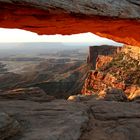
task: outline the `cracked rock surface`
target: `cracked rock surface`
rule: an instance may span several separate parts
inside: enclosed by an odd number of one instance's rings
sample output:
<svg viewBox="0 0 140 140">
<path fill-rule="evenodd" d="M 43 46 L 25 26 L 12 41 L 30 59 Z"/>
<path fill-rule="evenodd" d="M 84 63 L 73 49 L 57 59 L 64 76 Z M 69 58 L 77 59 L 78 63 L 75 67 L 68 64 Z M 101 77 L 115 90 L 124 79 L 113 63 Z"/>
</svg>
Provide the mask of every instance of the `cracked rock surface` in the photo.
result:
<svg viewBox="0 0 140 140">
<path fill-rule="evenodd" d="M 1 101 L 0 104 L 1 111 L 5 112 L 16 119 L 20 124 L 21 128 L 21 134 L 16 135 L 16 136 L 9 139 L 16 140 L 59 140 L 57 139 L 66 140 L 77 140 L 80 136 L 82 132 L 82 127 L 88 122 L 87 107 L 81 103 L 77 103 L 69 102 L 62 100 L 55 100 L 51 102 L 44 102 L 42 103 L 30 101 L 12 100 L 13 101 L 8 100 L 6 101 Z M 9 133 L 8 129 L 3 131 L 5 131 L 5 133 L 10 134 Z M 0 126 L 3 124 L 0 120 Z"/>
<path fill-rule="evenodd" d="M 39 8 L 47 10 L 51 8 L 55 8 L 62 9 L 68 12 L 78 13 L 86 15 L 92 15 L 107 16 L 125 18 L 140 18 L 140 2 L 137 0 L 0 0 L 2 2 L 17 4 L 17 3 L 23 5 L 29 5 L 35 7 L 39 7 Z"/>
<path fill-rule="evenodd" d="M 98 100 L 94 97 L 90 98 L 85 97 L 85 100 L 78 101 L 54 100 L 50 102 L 39 102 L 24 100 L 5 100 L 0 102 L 1 111 L 7 113 L 11 117 L 18 121 L 20 125 L 20 133 L 13 133 L 12 137 L 7 140 L 59 140 L 57 139 L 66 140 L 94 140 L 107 140 L 111 138 L 113 140 L 139 140 L 140 136 L 139 130 L 140 128 L 140 114 L 139 112 L 140 104 L 135 102 L 128 102 L 110 101 Z M 10 134 L 8 129 L 4 129 L 5 134 Z M 1 120 L 0 124 L 1 128 L 4 126 Z M 14 125 L 14 127 L 18 125 Z M 1 137 L 4 135 L 0 135 Z"/>
</svg>

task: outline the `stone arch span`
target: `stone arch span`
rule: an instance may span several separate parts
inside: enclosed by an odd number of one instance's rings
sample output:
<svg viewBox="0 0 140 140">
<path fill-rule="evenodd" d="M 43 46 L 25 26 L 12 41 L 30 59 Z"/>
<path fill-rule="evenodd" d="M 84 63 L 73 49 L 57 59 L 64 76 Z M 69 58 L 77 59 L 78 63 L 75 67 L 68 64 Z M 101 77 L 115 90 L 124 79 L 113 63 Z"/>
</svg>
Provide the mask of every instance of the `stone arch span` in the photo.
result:
<svg viewBox="0 0 140 140">
<path fill-rule="evenodd" d="M 140 46 L 140 3 L 135 0 L 118 0 L 118 2 L 112 2 L 109 0 L 98 0 L 100 1 L 92 0 L 84 1 L 84 2 L 76 0 L 64 0 L 66 1 L 60 0 L 35 0 L 37 1 L 31 0 L 0 0 L 0 27 L 7 28 L 18 28 L 35 32 L 39 34 L 62 34 L 64 35 L 88 32 L 91 32 L 100 36 L 112 39 L 116 41 L 135 46 Z"/>
</svg>

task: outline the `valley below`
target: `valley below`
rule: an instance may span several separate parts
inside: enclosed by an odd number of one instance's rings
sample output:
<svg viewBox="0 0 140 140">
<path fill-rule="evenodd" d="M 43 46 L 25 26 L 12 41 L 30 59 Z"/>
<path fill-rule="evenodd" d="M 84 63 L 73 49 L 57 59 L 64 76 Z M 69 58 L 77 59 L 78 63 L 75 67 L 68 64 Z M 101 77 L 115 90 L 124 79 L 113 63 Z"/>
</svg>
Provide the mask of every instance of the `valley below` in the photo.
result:
<svg viewBox="0 0 140 140">
<path fill-rule="evenodd" d="M 112 46 L 105 45 L 101 46 L 89 46 L 89 53 L 84 53 L 78 50 L 59 51 L 53 54 L 45 55 L 47 54 L 40 54 L 30 57 L 25 56 L 20 57 L 16 55 L 8 56 L 0 58 L 0 136 L 0 140 L 60 140 L 106 140 L 110 139 L 115 140 L 139 140 L 140 118 L 139 107 L 140 109 L 140 60 L 139 47 L 126 45 L 118 47 L 119 46 Z"/>
<path fill-rule="evenodd" d="M 41 50 L 40 46 L 33 51 L 29 51 L 32 50 L 32 48 L 26 50 L 24 46 L 23 49 L 19 50 L 14 54 L 6 53 L 9 54 L 0 58 L 0 89 L 4 91 L 16 89 L 20 88 L 39 87 L 43 90 L 49 95 L 53 95 L 57 98 L 67 98 L 71 95 L 77 93 L 75 94 L 80 94 L 80 91 L 84 82 L 84 80 L 86 77 L 87 72 L 89 69 L 88 65 L 86 64 L 86 60 L 87 54 L 85 50 L 85 54 L 82 49 L 64 49 L 67 47 L 64 47 L 56 49 L 56 47 L 51 47 L 52 51 L 50 51 L 50 47 L 46 48 L 45 47 Z M 42 45 L 41 43 L 38 45 Z"/>
</svg>

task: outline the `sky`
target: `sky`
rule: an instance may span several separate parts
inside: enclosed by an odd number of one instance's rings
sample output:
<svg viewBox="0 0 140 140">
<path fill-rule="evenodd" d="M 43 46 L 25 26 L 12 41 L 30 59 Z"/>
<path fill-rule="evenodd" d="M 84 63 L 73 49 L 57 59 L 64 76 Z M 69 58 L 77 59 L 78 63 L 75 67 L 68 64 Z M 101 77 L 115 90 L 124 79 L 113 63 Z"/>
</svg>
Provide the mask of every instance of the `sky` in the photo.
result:
<svg viewBox="0 0 140 140">
<path fill-rule="evenodd" d="M 66 36 L 58 35 L 39 35 L 35 33 L 28 31 L 17 29 L 10 29 L 0 28 L 0 43 L 7 42 L 7 43 L 18 42 L 57 42 L 68 43 L 66 42 L 74 43 L 78 43 L 83 42 L 88 43 L 92 43 L 96 45 L 106 44 L 111 45 L 119 45 L 117 46 L 121 45 L 111 40 L 104 38 L 102 38 L 94 34 L 90 33 L 86 33 L 71 35 L 64 35 Z"/>
</svg>

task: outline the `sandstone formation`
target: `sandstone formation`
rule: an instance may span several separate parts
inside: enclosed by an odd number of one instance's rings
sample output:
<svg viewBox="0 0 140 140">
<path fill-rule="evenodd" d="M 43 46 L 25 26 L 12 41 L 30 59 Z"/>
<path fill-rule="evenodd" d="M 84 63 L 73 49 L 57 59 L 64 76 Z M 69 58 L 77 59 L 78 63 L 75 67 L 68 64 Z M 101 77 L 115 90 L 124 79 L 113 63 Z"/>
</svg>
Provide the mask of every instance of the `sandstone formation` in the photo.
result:
<svg viewBox="0 0 140 140">
<path fill-rule="evenodd" d="M 109 87 L 111 87 L 124 90 L 125 89 L 125 85 L 123 81 L 122 82 L 118 81 L 118 79 L 109 73 L 106 74 L 102 72 L 98 71 L 90 71 L 88 75 L 86 81 L 85 79 L 85 84 L 82 90 L 82 93 L 85 94 L 89 95 L 100 92 L 101 91 Z"/>
<path fill-rule="evenodd" d="M 79 95 L 74 95 L 68 96 L 70 97 L 66 100 L 71 101 L 79 102 L 83 101 L 87 101 L 93 98 L 97 97 L 99 96 L 91 95 L 87 95 L 77 94 Z"/>
<path fill-rule="evenodd" d="M 140 136 L 139 130 L 140 128 L 140 117 L 139 110 L 140 104 L 131 102 L 121 102 L 103 101 L 99 101 L 91 100 L 91 101 L 87 103 L 90 104 L 91 109 L 91 113 L 90 118 L 87 129 L 85 131 L 81 137 L 81 139 L 80 140 L 104 140 L 112 139 L 110 140 L 131 140 L 129 139 L 135 140 L 139 140 Z"/>
<path fill-rule="evenodd" d="M 122 50 L 121 51 L 126 54 L 130 56 L 132 58 L 139 61 L 140 59 L 140 48 L 137 46 L 133 47 L 135 46 L 125 45 L 124 45 Z"/>
<path fill-rule="evenodd" d="M 139 135 L 140 123 L 140 115 L 139 111 L 140 105 L 139 103 L 131 102 L 106 101 L 102 100 L 98 100 L 93 96 L 90 98 L 82 96 L 80 101 L 71 102 L 73 101 L 55 100 L 51 102 L 43 102 L 41 103 L 32 101 L 12 100 L 12 101 L 8 99 L 4 101 L 0 100 L 0 105 L 1 111 L 5 112 L 17 119 L 20 124 L 21 128 L 19 133 L 13 137 L 7 140 L 35 140 L 33 139 L 40 140 L 59 140 L 57 139 L 66 140 L 94 140 L 92 139 L 98 140 L 102 139 L 107 140 L 111 138 L 113 140 L 130 140 L 131 138 L 134 140 L 139 140 L 140 134 Z M 5 131 L 8 133 L 10 131 Z"/>
<path fill-rule="evenodd" d="M 140 24 L 139 22 L 140 16 L 140 3 L 136 0 L 119 0 L 115 1 L 107 0 L 89 0 L 83 1 L 71 0 L 58 0 L 60 1 L 54 0 L 35 0 L 37 1 L 31 0 L 0 0 L 0 11 L 1 15 L 0 18 L 1 23 L 0 27 L 9 28 L 18 28 L 28 30 L 35 32 L 39 34 L 71 34 L 87 32 L 91 32 L 104 37 L 110 38 L 117 41 L 136 46 L 140 46 L 140 41 L 139 36 L 140 32 L 139 28 Z"/>
<path fill-rule="evenodd" d="M 104 65 L 105 65 L 110 62 L 111 62 L 113 58 L 114 57 L 110 56 L 99 55 L 96 60 L 96 65 L 95 69 L 97 69 L 103 66 Z"/>
<path fill-rule="evenodd" d="M 120 89 L 124 91 L 126 95 L 129 100 L 132 100 L 139 97 L 140 77 L 140 60 L 139 47 L 129 46 L 124 46 L 118 53 L 113 56 L 109 58 L 107 57 L 109 56 L 103 56 L 98 58 L 96 64 L 96 70 L 93 70 L 89 71 L 87 78 L 85 81 L 85 84 L 82 90 L 82 93 L 86 95 L 96 94 L 100 93 L 103 94 L 102 96 L 104 96 L 104 95 L 104 91 L 109 88 L 115 88 Z M 101 60 L 103 62 L 100 64 Z M 107 60 L 107 63 L 104 62 Z"/>
<path fill-rule="evenodd" d="M 7 115 L 6 113 L 0 112 L 0 140 L 4 140 L 15 135 L 19 132 L 20 128 L 20 126 L 18 122 L 12 118 Z"/>
<path fill-rule="evenodd" d="M 66 140 L 78 140 L 82 132 L 83 127 L 87 124 L 88 120 L 87 108 L 84 104 L 78 103 L 69 102 L 62 100 L 55 100 L 51 102 L 42 102 L 42 103 L 30 101 L 12 100 L 13 101 L 9 100 L 5 101 L 0 101 L 0 105 L 1 111 L 5 112 L 17 119 L 21 126 L 21 132 L 17 135 L 11 139 L 8 140 L 17 140 L 15 139 L 22 140 L 59 140 L 57 139 Z M 11 134 L 10 133 L 7 129 L 7 134 Z M 1 126 L 1 122 L 3 124 L 0 120 L 0 126 Z M 1 132 L 0 134 L 0 139 L 1 137 Z M 1 127 L 0 128 L 0 133 L 1 131 Z"/>
<path fill-rule="evenodd" d="M 98 65 L 99 63 L 97 64 L 97 62 L 99 62 L 98 58 L 100 57 L 101 54 L 102 56 L 106 56 L 106 57 L 104 57 L 105 59 L 109 61 L 110 60 L 111 61 L 111 58 L 108 57 L 113 55 L 113 54 L 117 54 L 118 52 L 121 51 L 121 47 L 118 47 L 117 46 L 115 47 L 115 46 L 102 45 L 102 46 L 91 46 L 89 47 L 89 56 L 88 55 L 87 62 L 89 64 L 92 66 L 92 69 L 95 69 L 96 68 L 96 64 Z M 101 63 L 104 63 L 106 61 L 104 60 L 104 62 L 103 62 L 103 59 L 101 60 L 102 62 Z M 103 65 L 103 64 L 100 64 Z M 97 66 L 98 67 L 98 66 Z"/>
<path fill-rule="evenodd" d="M 31 87 L 29 88 L 22 88 L 16 89 L 5 91 L 1 91 L 0 94 L 0 99 L 5 99 L 14 100 L 12 99 L 17 100 L 28 100 L 39 101 L 43 102 L 44 101 L 50 101 L 56 98 L 52 97 L 54 96 L 50 96 L 46 94 L 43 90 L 37 87 Z"/>
<path fill-rule="evenodd" d="M 0 75 L 0 89 L 1 89 L 5 91 L 4 93 L 0 95 L 0 98 L 6 96 L 10 98 L 16 98 L 17 94 L 18 98 L 23 97 L 29 100 L 29 99 L 38 98 L 34 96 L 39 96 L 39 92 L 41 93 L 40 96 L 42 96 L 42 92 L 44 94 L 41 89 L 43 89 L 47 94 L 48 95 L 53 96 L 57 98 L 68 98 L 70 95 L 75 94 L 80 94 L 80 92 L 86 78 L 87 73 L 90 68 L 84 61 L 79 62 L 81 61 L 74 62 L 72 59 L 71 62 L 66 63 L 62 62 L 64 63 L 59 62 L 59 60 L 52 60 L 57 62 L 49 62 L 46 60 L 33 67 L 25 68 L 26 72 L 19 74 L 11 72 L 7 72 L 6 74 Z M 7 94 L 6 95 L 8 89 L 12 96 L 10 97 L 8 96 L 11 96 Z M 40 89 L 33 88 L 29 89 L 29 87 L 40 87 Z M 41 97 L 38 97 L 39 98 L 41 99 Z"/>
</svg>

